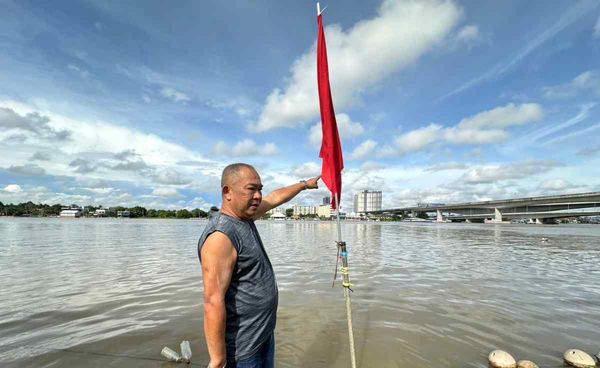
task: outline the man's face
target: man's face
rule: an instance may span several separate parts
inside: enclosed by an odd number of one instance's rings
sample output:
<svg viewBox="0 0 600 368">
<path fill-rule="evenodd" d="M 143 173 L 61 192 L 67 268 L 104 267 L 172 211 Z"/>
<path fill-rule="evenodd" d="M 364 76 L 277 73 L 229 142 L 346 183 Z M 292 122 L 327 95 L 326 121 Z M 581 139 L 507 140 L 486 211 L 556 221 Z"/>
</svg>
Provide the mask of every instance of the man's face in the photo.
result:
<svg viewBox="0 0 600 368">
<path fill-rule="evenodd" d="M 225 195 L 226 200 L 229 202 L 230 207 L 235 213 L 239 217 L 243 219 L 250 219 L 254 217 L 262 200 L 262 188 L 263 188 L 260 177 L 256 171 L 246 168 L 242 168 L 239 173 L 238 177 L 228 186 L 228 190 Z"/>
</svg>

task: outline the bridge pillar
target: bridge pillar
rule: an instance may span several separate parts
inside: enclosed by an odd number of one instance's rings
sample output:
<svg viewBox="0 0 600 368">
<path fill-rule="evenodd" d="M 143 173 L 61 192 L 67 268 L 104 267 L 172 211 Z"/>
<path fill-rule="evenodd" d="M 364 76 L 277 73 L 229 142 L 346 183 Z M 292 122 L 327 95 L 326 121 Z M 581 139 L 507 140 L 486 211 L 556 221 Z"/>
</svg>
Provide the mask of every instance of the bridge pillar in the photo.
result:
<svg viewBox="0 0 600 368">
<path fill-rule="evenodd" d="M 502 222 L 502 216 L 501 212 L 498 208 L 494 208 L 495 216 L 494 221 L 497 222 Z"/>
<path fill-rule="evenodd" d="M 437 217 L 436 221 L 439 222 L 443 222 L 444 220 L 443 215 L 440 209 L 436 209 Z"/>
</svg>

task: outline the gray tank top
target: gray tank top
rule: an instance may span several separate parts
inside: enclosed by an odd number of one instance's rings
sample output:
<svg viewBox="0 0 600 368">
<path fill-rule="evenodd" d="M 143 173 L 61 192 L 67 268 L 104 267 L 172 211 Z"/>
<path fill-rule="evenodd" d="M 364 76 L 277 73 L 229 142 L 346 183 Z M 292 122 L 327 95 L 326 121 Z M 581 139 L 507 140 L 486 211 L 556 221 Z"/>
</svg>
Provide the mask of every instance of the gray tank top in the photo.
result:
<svg viewBox="0 0 600 368">
<path fill-rule="evenodd" d="M 216 231 L 224 233 L 231 241 L 237 252 L 237 261 L 233 271 L 231 282 L 225 296 L 226 312 L 226 328 L 225 337 L 228 360 L 239 360 L 247 358 L 253 355 L 271 335 L 275 329 L 278 300 L 278 292 L 274 272 L 256 227 L 253 220 L 240 220 L 218 212 L 210 219 L 199 240 L 198 247 L 198 254 L 202 263 L 201 249 L 208 236 Z"/>
</svg>

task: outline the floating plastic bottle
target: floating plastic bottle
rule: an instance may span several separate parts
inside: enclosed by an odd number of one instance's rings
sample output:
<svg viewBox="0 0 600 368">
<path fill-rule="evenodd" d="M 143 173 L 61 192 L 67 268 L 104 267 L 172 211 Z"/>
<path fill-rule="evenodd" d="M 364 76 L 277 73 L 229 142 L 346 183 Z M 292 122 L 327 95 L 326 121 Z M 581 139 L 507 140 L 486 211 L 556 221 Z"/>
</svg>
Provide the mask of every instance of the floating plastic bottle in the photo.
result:
<svg viewBox="0 0 600 368">
<path fill-rule="evenodd" d="M 176 352 L 168 347 L 164 347 L 161 352 L 161 355 L 168 359 L 169 361 L 178 362 L 178 363 L 182 361 L 182 357 Z"/>
<path fill-rule="evenodd" d="M 185 340 L 180 343 L 181 354 L 184 362 L 189 363 L 191 362 L 192 353 L 191 348 L 189 341 Z"/>
</svg>

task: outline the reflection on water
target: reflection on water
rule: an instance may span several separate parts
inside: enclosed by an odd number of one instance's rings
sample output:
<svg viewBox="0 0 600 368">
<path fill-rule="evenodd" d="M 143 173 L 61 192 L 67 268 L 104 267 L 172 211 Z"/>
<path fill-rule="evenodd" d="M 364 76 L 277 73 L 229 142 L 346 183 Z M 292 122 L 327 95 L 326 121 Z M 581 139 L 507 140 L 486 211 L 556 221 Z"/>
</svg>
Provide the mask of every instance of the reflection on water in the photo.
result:
<svg viewBox="0 0 600 368">
<path fill-rule="evenodd" d="M 485 367 L 487 353 L 496 347 L 507 350 L 520 359 L 531 359 L 544 366 L 560 366 L 563 351 L 574 346 L 596 354 L 600 335 L 600 226 L 544 226 L 465 224 L 345 222 L 342 230 L 349 249 L 350 275 L 354 284 L 353 311 L 358 362 L 360 367 Z M 0 224 L 0 362 L 23 366 L 85 366 L 165 366 L 158 355 L 163 345 L 177 347 L 182 339 L 191 340 L 197 365 L 208 361 L 202 334 L 202 300 L 200 270 L 196 254 L 196 241 L 204 225 L 204 221 L 85 219 L 1 219 Z M 257 222 L 276 273 L 281 294 L 277 332 L 277 361 L 279 367 L 347 367 L 349 363 L 343 296 L 340 287 L 331 288 L 335 262 L 335 222 Z"/>
</svg>

